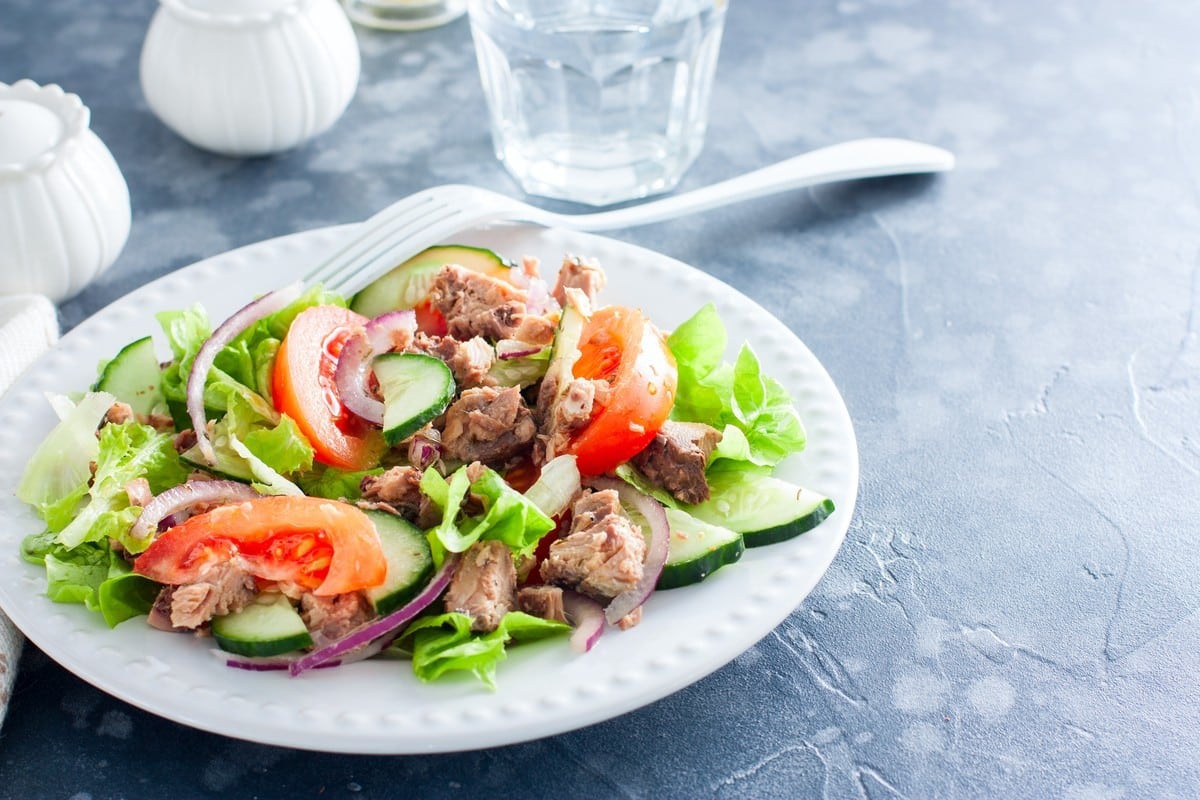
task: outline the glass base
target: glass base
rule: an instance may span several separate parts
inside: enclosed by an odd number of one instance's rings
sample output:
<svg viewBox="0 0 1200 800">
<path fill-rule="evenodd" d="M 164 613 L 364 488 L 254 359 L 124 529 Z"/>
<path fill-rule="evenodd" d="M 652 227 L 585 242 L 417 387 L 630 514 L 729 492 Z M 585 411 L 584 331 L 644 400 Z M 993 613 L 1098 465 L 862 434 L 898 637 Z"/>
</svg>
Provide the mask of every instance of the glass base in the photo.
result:
<svg viewBox="0 0 1200 800">
<path fill-rule="evenodd" d="M 468 0 L 341 0 L 349 18 L 354 22 L 367 27 L 386 30 L 420 30 L 442 25 L 464 15 Z"/>
<path fill-rule="evenodd" d="M 515 138 L 496 140 L 496 155 L 526 193 L 537 196 L 565 200 L 593 206 L 605 206 L 646 197 L 672 190 L 699 153 L 701 142 L 698 138 L 679 147 L 669 147 L 661 137 L 645 137 L 633 140 L 618 136 L 602 144 L 549 134 L 534 140 Z"/>
</svg>

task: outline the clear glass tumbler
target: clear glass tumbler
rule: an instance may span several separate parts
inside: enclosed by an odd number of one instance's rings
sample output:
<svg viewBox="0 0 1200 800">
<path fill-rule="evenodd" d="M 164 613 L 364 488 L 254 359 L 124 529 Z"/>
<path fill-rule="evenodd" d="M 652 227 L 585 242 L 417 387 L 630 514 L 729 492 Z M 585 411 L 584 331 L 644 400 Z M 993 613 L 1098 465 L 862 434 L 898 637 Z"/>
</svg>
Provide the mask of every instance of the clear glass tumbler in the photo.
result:
<svg viewBox="0 0 1200 800">
<path fill-rule="evenodd" d="M 497 156 L 527 193 L 601 206 L 666 191 L 674 187 L 701 150 L 707 123 L 709 101 L 726 11 L 726 0 L 469 0 L 469 15 Z"/>
</svg>

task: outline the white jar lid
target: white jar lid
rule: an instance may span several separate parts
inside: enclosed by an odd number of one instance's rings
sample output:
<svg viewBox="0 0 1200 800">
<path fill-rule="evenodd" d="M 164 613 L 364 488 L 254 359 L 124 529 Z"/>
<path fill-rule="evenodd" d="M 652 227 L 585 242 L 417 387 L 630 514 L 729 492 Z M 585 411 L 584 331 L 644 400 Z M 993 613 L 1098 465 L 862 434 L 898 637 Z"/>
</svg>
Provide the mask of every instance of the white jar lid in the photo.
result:
<svg viewBox="0 0 1200 800">
<path fill-rule="evenodd" d="M 311 0 L 159 0 L 161 5 L 178 16 L 195 24 L 218 27 L 253 27 L 272 23 L 278 18 L 299 13 Z"/>
<path fill-rule="evenodd" d="M 39 104 L 19 99 L 10 99 L 0 96 L 0 167 L 23 167 L 54 147 L 61 141 L 64 131 L 64 125 L 58 115 Z"/>
<path fill-rule="evenodd" d="M 56 85 L 40 86 L 29 80 L 22 80 L 10 85 L 0 83 L 0 176 L 25 173 L 40 169 L 51 163 L 68 142 L 88 127 L 90 114 L 78 96 L 65 92 Z"/>
</svg>

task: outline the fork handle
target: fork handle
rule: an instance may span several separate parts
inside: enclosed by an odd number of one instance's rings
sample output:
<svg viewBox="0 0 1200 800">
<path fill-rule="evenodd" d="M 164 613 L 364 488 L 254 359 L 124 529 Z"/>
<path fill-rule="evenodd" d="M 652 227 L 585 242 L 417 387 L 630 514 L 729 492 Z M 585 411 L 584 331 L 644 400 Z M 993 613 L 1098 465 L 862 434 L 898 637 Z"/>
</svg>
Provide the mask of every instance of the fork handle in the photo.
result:
<svg viewBox="0 0 1200 800">
<path fill-rule="evenodd" d="M 946 171 L 954 168 L 954 154 L 939 147 L 909 140 L 889 138 L 867 138 L 845 142 L 811 151 L 743 175 L 689 192 L 617 210 L 585 214 L 554 214 L 553 224 L 585 231 L 609 230 L 650 224 L 750 199 L 822 183 L 882 176 Z"/>
</svg>

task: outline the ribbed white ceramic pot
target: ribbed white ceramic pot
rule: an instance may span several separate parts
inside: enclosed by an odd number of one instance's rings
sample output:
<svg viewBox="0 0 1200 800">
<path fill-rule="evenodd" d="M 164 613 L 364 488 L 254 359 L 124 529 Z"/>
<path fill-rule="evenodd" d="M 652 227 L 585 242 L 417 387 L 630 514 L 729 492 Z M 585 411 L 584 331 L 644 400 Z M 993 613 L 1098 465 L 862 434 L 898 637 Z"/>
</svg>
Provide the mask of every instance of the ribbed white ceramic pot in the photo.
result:
<svg viewBox="0 0 1200 800">
<path fill-rule="evenodd" d="M 342 114 L 355 93 L 360 71 L 360 55 L 353 29 L 337 0 L 161 0 L 146 35 L 140 62 L 140 81 L 149 106 L 167 126 L 197 147 L 227 155 L 244 156 L 263 155 L 290 149 L 330 128 Z"/>
<path fill-rule="evenodd" d="M 79 97 L 55 85 L 42 86 L 28 79 L 9 85 L 0 82 L 0 294 L 41 293 L 58 302 L 75 294 L 115 261 L 127 239 L 132 221 L 128 187 L 112 154 L 90 127 L 90 112 Z"/>
</svg>

